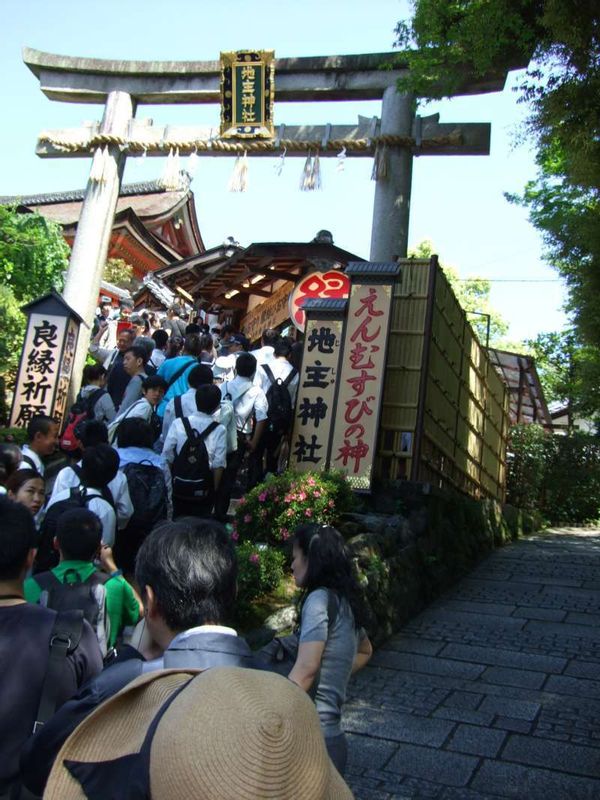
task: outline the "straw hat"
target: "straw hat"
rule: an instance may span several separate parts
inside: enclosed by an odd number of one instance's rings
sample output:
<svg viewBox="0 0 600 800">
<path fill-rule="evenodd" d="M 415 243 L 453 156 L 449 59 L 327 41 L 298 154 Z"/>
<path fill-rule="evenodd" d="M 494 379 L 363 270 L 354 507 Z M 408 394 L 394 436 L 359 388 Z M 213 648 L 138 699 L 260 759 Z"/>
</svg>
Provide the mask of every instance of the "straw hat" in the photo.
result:
<svg viewBox="0 0 600 800">
<path fill-rule="evenodd" d="M 104 800 L 145 796 L 134 792 L 127 793 L 127 780 L 140 769 L 143 759 L 132 756 L 141 750 L 145 739 L 150 763 L 142 772 L 149 774 L 150 792 L 147 796 L 153 800 L 180 800 L 185 797 L 215 800 L 348 800 L 354 797 L 328 757 L 315 708 L 305 692 L 288 680 L 274 673 L 233 667 L 216 667 L 204 672 L 167 670 L 142 676 L 96 709 L 74 732 L 62 747 L 50 776 L 44 797 L 53 800 L 78 800 L 86 797 Z M 93 774 L 85 791 L 63 762 Z M 116 775 L 119 791 L 113 793 L 109 785 Z"/>
</svg>

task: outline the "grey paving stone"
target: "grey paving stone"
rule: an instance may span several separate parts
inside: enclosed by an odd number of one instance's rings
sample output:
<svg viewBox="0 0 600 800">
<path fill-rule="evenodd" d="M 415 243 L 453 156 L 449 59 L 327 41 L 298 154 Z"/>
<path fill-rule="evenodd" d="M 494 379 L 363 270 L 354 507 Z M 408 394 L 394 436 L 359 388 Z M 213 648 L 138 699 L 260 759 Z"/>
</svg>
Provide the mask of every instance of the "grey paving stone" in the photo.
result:
<svg viewBox="0 0 600 800">
<path fill-rule="evenodd" d="M 466 786 L 469 782 L 478 763 L 478 759 L 470 756 L 406 744 L 401 744 L 387 766 L 387 771 L 396 771 L 402 774 L 415 777 L 428 779 L 435 777 L 438 782 L 451 786 Z"/>
<path fill-rule="evenodd" d="M 524 764 L 542 767 L 549 767 L 570 773 L 597 778 L 600 777 L 600 760 L 598 750 L 594 748 L 519 735 L 511 735 L 502 753 L 502 760 L 515 761 Z"/>
<path fill-rule="evenodd" d="M 573 623 L 583 625 L 587 625 L 600 626 L 600 614 L 571 612 L 567 614 L 565 622 L 568 623 Z"/>
<path fill-rule="evenodd" d="M 397 748 L 397 744 L 380 738 L 374 738 L 347 733 L 348 751 L 348 769 L 355 772 L 367 769 L 381 769 L 388 761 Z"/>
<path fill-rule="evenodd" d="M 489 711 L 503 716 L 507 716 L 528 721 L 532 721 L 537 715 L 541 706 L 537 703 L 498 697 L 486 697 L 483 701 L 480 707 L 480 711 Z"/>
<path fill-rule="evenodd" d="M 478 613 L 475 607 L 472 611 L 457 611 L 447 610 L 445 605 L 442 607 L 434 608 L 421 614 L 417 619 L 418 622 L 426 622 L 429 620 L 435 621 L 436 624 L 450 624 L 461 623 L 472 627 L 483 628 L 490 628 L 496 631 L 500 629 L 517 631 L 522 629 L 526 623 L 523 620 L 508 616 L 500 618 L 486 614 Z"/>
<path fill-rule="evenodd" d="M 344 715 L 344 729 L 349 732 L 367 735 L 396 742 L 408 742 L 421 745 L 440 746 L 445 742 L 454 727 L 454 722 L 440 719 L 433 719 L 401 713 L 396 713 L 368 707 L 346 707 Z"/>
<path fill-rule="evenodd" d="M 453 643 L 449 643 L 441 653 L 442 657 L 474 662 L 494 666 L 500 666 L 517 667 L 537 671 L 560 674 L 567 665 L 567 659 L 520 652 L 491 646 L 487 647 Z"/>
<path fill-rule="evenodd" d="M 459 600 L 449 600 L 444 603 L 444 607 L 449 610 L 456 611 L 465 611 L 478 614 L 507 617 L 511 615 L 516 616 L 513 612 L 515 611 L 515 605 L 487 602 L 469 601 Z"/>
<path fill-rule="evenodd" d="M 494 727 L 502 730 L 527 734 L 532 730 L 532 724 L 522 719 L 518 719 L 502 716 L 498 716 L 494 722 Z"/>
<path fill-rule="evenodd" d="M 558 694 L 564 694 L 573 695 L 577 697 L 589 697 L 595 699 L 600 698 L 600 681 L 590 680 L 565 676 L 552 675 L 548 680 L 545 687 L 546 691 Z"/>
<path fill-rule="evenodd" d="M 562 774 L 560 772 L 523 766 L 506 762 L 490 761 L 486 760 L 472 781 L 470 788 L 489 793 L 502 789 L 502 797 L 514 800 L 597 800 L 600 795 L 600 782 L 594 779 Z"/>
<path fill-rule="evenodd" d="M 477 677 L 483 672 L 484 667 L 477 664 L 469 664 L 443 658 L 423 656 L 407 653 L 401 653 L 384 650 L 379 650 L 372 659 L 375 666 L 384 666 L 388 668 L 404 670 L 415 673 L 420 673 L 472 679 Z"/>
<path fill-rule="evenodd" d="M 592 642 L 600 642 L 600 628 L 597 629 L 591 626 L 575 624 L 545 622 L 541 621 L 530 621 L 526 623 L 526 631 L 548 637 L 570 637 L 574 639 L 585 640 Z"/>
<path fill-rule="evenodd" d="M 589 662 L 581 660 L 574 660 L 569 663 L 563 674 L 574 677 L 587 678 L 593 680 L 600 680 L 600 664 L 597 662 Z"/>
<path fill-rule="evenodd" d="M 443 702 L 444 707 L 458 708 L 472 710 L 476 710 L 483 699 L 483 695 L 471 692 L 458 691 L 453 691 Z"/>
<path fill-rule="evenodd" d="M 471 725 L 464 724 L 457 727 L 446 747 L 447 749 L 474 755 L 495 757 L 499 751 L 507 735 L 505 731 L 487 729 Z"/>
<path fill-rule="evenodd" d="M 481 676 L 481 680 L 498 684 L 528 688 L 540 689 L 545 681 L 547 676 L 546 673 L 536 672 L 529 670 L 521 670 L 502 667 L 488 667 Z"/>
<path fill-rule="evenodd" d="M 384 650 L 392 650 L 402 652 L 408 652 L 416 654 L 429 655 L 437 655 L 441 649 L 445 646 L 445 642 L 410 637 L 396 636 L 385 642 Z"/>
<path fill-rule="evenodd" d="M 466 709 L 462 709 L 447 707 L 442 707 L 435 710 L 432 716 L 436 718 L 450 720 L 458 722 L 470 723 L 482 726 L 490 726 L 494 719 L 494 714 L 489 712 L 485 713 L 481 711 L 471 711 Z"/>
<path fill-rule="evenodd" d="M 513 613 L 514 618 L 515 617 L 530 619 L 556 621 L 562 621 L 566 616 L 567 612 L 559 609 L 545 608 L 536 608 L 519 606 Z"/>
</svg>

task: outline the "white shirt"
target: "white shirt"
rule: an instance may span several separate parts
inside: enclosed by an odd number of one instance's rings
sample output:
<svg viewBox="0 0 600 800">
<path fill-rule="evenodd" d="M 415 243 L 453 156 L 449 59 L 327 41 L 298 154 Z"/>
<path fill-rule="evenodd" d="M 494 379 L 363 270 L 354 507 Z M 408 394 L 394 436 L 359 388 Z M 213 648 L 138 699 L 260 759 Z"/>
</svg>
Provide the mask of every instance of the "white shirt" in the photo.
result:
<svg viewBox="0 0 600 800">
<path fill-rule="evenodd" d="M 237 430 L 244 433 L 252 433 L 252 417 L 255 416 L 257 423 L 267 419 L 268 404 L 264 391 L 258 386 L 253 384 L 251 379 L 240 376 L 236 376 L 232 381 L 221 384 L 220 388 L 223 398 L 229 393 L 233 404 Z"/>
<path fill-rule="evenodd" d="M 216 380 L 227 381 L 231 381 L 235 376 L 235 369 L 237 357 L 237 354 L 231 354 L 229 355 L 217 357 L 213 369 L 213 375 Z"/>
<path fill-rule="evenodd" d="M 138 417 L 143 419 L 147 422 L 150 422 L 153 412 L 153 408 L 149 401 L 144 397 L 142 397 L 117 416 L 108 427 L 109 442 L 112 444 L 115 441 L 119 426 L 124 419 Z"/>
<path fill-rule="evenodd" d="M 291 372 L 293 368 L 289 361 L 283 357 L 276 357 L 267 363 L 272 372 L 275 380 L 280 379 L 284 381 Z M 254 384 L 261 387 L 266 395 L 271 384 L 271 382 L 265 371 L 262 367 L 258 367 L 254 379 Z M 296 397 L 299 381 L 299 375 L 297 372 L 288 386 L 288 390 L 291 399 L 292 409 L 295 405 Z"/>
<path fill-rule="evenodd" d="M 184 394 L 180 395 L 182 406 L 182 415 L 188 417 L 199 412 L 196 403 L 196 389 L 190 387 Z M 170 428 L 176 416 L 175 409 L 175 398 L 171 398 L 166 406 L 163 419 L 162 434 L 162 440 L 165 441 Z"/>
<path fill-rule="evenodd" d="M 109 482 L 108 487 L 113 497 L 117 516 L 118 528 L 121 529 L 125 527 L 133 514 L 134 510 L 130 497 L 127 481 L 123 473 L 118 472 L 113 480 Z M 57 474 L 51 496 L 51 501 L 54 501 L 55 495 L 63 491 L 80 485 L 80 478 L 74 470 L 70 467 L 65 467 Z M 82 462 L 80 461 L 77 466 L 81 467 Z"/>
<path fill-rule="evenodd" d="M 156 348 L 152 351 L 149 361 L 157 370 L 161 366 L 166 359 L 166 355 L 164 351 L 160 349 Z"/>
<path fill-rule="evenodd" d="M 21 461 L 17 469 L 21 470 L 24 469 L 35 469 L 43 478 L 45 470 L 44 465 L 39 455 L 32 450 L 26 443 L 21 447 L 22 457 L 27 456 L 35 464 L 35 468 L 26 460 Z"/>
<path fill-rule="evenodd" d="M 116 514 L 110 503 L 105 500 L 101 497 L 100 490 L 93 488 L 88 488 L 87 492 L 92 498 L 86 503 L 86 507 L 100 518 L 102 525 L 102 543 L 111 547 L 114 545 L 116 528 Z M 71 490 L 69 487 L 64 490 L 52 495 L 46 510 L 56 503 L 69 498 Z"/>
<path fill-rule="evenodd" d="M 266 345 L 261 347 L 251 352 L 251 353 L 256 359 L 257 365 L 261 365 L 265 363 L 269 363 L 273 360 L 274 356 L 274 347 Z"/>
<path fill-rule="evenodd" d="M 220 423 L 204 440 L 208 456 L 210 470 L 226 467 L 226 430 Z M 171 426 L 166 438 L 162 453 L 163 462 L 168 465 L 172 464 L 176 456 L 181 450 L 187 439 L 184 425 L 181 419 L 175 419 Z M 214 421 L 211 416 L 198 411 L 189 417 L 191 427 L 201 433 Z"/>
<path fill-rule="evenodd" d="M 225 427 L 226 431 L 226 448 L 228 454 L 237 450 L 237 434 L 236 423 L 233 404 L 228 400 L 222 400 L 220 407 L 213 415 L 213 419 Z"/>
</svg>

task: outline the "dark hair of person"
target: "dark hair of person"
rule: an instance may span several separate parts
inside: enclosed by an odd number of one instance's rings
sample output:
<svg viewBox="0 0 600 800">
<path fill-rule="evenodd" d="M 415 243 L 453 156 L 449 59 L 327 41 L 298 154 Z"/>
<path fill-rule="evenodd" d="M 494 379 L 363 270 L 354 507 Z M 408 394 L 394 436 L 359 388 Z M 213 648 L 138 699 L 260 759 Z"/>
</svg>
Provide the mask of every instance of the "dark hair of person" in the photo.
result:
<svg viewBox="0 0 600 800">
<path fill-rule="evenodd" d="M 17 469 L 8 479 L 6 482 L 6 489 L 13 494 L 15 494 L 22 488 L 24 484 L 33 479 L 43 480 L 41 481 L 45 483 L 44 478 L 36 469 Z"/>
<path fill-rule="evenodd" d="M 88 385 L 106 375 L 107 371 L 103 365 L 99 364 L 88 364 L 83 368 L 82 381 L 82 386 Z"/>
<path fill-rule="evenodd" d="M 235 370 L 240 377 L 251 378 L 254 376 L 257 368 L 257 362 L 255 357 L 250 353 L 243 352 L 236 358 Z"/>
<path fill-rule="evenodd" d="M 100 444 L 108 444 L 108 429 L 105 423 L 98 420 L 86 420 L 77 426 L 77 436 L 83 449 L 96 446 Z"/>
<path fill-rule="evenodd" d="M 56 424 L 55 420 L 49 416 L 40 414 L 32 417 L 27 426 L 27 442 L 32 443 L 37 433 L 39 433 L 45 436 L 50 432 L 52 426 Z"/>
<path fill-rule="evenodd" d="M 188 374 L 187 378 L 190 388 L 196 389 L 203 385 L 213 384 L 213 373 L 211 367 L 205 364 L 200 364 L 193 367 Z"/>
<path fill-rule="evenodd" d="M 64 560 L 92 561 L 100 546 L 102 537 L 102 524 L 98 516 L 87 508 L 81 508 L 68 510 L 61 514 L 57 524 L 56 536 Z"/>
<path fill-rule="evenodd" d="M 291 340 L 287 337 L 282 337 L 274 344 L 274 357 L 284 357 L 289 358 L 292 348 L 292 344 Z"/>
<path fill-rule="evenodd" d="M 132 353 L 136 359 L 141 359 L 144 366 L 145 366 L 148 360 L 148 354 L 146 348 L 142 346 L 138 345 L 132 345 L 125 350 L 124 353 Z"/>
<path fill-rule="evenodd" d="M 151 337 L 153 340 L 157 349 L 163 349 L 167 343 L 169 338 L 167 331 L 162 329 L 158 329 L 153 332 Z"/>
<path fill-rule="evenodd" d="M 363 616 L 358 584 L 354 575 L 351 560 L 344 539 L 337 529 L 329 526 L 312 523 L 298 526 L 293 533 L 291 544 L 297 546 L 306 558 L 308 563 L 300 600 L 300 608 L 309 593 L 319 588 L 327 588 L 336 592 L 339 597 L 347 600 L 353 612 L 356 628 L 360 627 Z"/>
<path fill-rule="evenodd" d="M 166 380 L 160 376 L 156 375 L 151 375 L 142 380 L 142 390 L 145 391 L 151 389 L 162 388 L 166 392 L 168 388 L 168 384 Z"/>
<path fill-rule="evenodd" d="M 167 345 L 166 359 L 177 357 L 180 353 L 183 345 L 183 341 L 182 337 L 172 335 L 169 339 Z"/>
<path fill-rule="evenodd" d="M 36 530 L 33 517 L 27 508 L 5 496 L 0 496 L 0 518 L 3 522 L 0 526 L 0 580 L 14 580 L 19 578 L 30 550 L 35 546 L 36 538 Z"/>
<path fill-rule="evenodd" d="M 212 414 L 219 408 L 222 397 L 220 389 L 218 386 L 211 384 L 206 384 L 199 387 L 196 391 L 196 404 L 199 411 L 206 414 Z"/>
<path fill-rule="evenodd" d="M 222 337 L 229 334 L 234 334 L 235 332 L 235 327 L 231 324 L 227 323 L 229 324 L 224 324 L 221 328 L 221 337 Z"/>
<path fill-rule="evenodd" d="M 143 542 L 137 555 L 135 570 L 136 580 L 142 591 L 146 585 L 151 587 L 156 598 L 157 607 L 169 628 L 174 631 L 181 631 L 207 623 L 222 624 L 229 620 L 233 611 L 236 593 L 237 573 L 237 562 L 234 546 L 224 526 L 216 521 L 191 517 L 183 517 L 173 522 L 165 522 L 158 525 Z"/>
<path fill-rule="evenodd" d="M 196 323 L 189 323 L 185 328 L 185 335 L 192 334 L 196 334 L 200 335 L 201 334 L 201 330 L 200 326 Z"/>
<path fill-rule="evenodd" d="M 3 485 L 6 481 L 17 469 L 21 460 L 21 451 L 17 444 L 8 442 L 4 442 L 0 444 L 0 485 Z"/>
<path fill-rule="evenodd" d="M 200 336 L 197 334 L 189 334 L 184 337 L 184 353 L 195 357 L 199 356 L 201 351 L 200 342 Z"/>
<path fill-rule="evenodd" d="M 271 328 L 265 330 L 262 334 L 262 344 L 265 346 L 274 346 L 280 337 L 279 331 Z"/>
<path fill-rule="evenodd" d="M 100 489 L 106 486 L 117 475 L 119 464 L 119 457 L 116 451 L 110 446 L 106 444 L 100 444 L 96 446 L 84 449 L 82 457 L 82 469 L 81 482 L 86 486 Z"/>
<path fill-rule="evenodd" d="M 136 447 L 152 449 L 154 442 L 154 435 L 150 424 L 144 419 L 140 417 L 126 417 L 119 425 L 117 432 L 117 444 L 118 448 Z"/>
<path fill-rule="evenodd" d="M 211 352 L 214 348 L 214 342 L 212 336 L 209 334 L 202 334 L 200 338 L 200 341 L 201 351 Z"/>
<path fill-rule="evenodd" d="M 297 341 L 292 344 L 290 353 L 289 360 L 293 367 L 299 372 L 301 368 L 303 357 L 304 347 L 304 343 L 301 341 Z"/>
</svg>

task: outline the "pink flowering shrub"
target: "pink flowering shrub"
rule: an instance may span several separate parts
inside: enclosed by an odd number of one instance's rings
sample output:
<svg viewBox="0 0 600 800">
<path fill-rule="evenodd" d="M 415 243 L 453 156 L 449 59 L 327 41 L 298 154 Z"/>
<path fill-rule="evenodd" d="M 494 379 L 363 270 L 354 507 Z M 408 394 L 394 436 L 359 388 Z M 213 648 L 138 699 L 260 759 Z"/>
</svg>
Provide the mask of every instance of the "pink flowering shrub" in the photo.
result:
<svg viewBox="0 0 600 800">
<path fill-rule="evenodd" d="M 238 596 L 237 601 L 238 605 L 246 604 L 263 595 L 277 588 L 284 575 L 285 556 L 279 549 L 263 545 L 258 547 L 250 542 L 244 542 L 236 546 L 238 562 Z"/>
<path fill-rule="evenodd" d="M 354 494 L 341 472 L 295 474 L 287 472 L 280 476 L 270 478 L 246 494 L 236 510 L 235 531 L 240 541 L 267 542 L 276 545 L 284 545 L 299 524 L 309 522 L 336 525 L 340 515 L 354 508 Z"/>
</svg>

